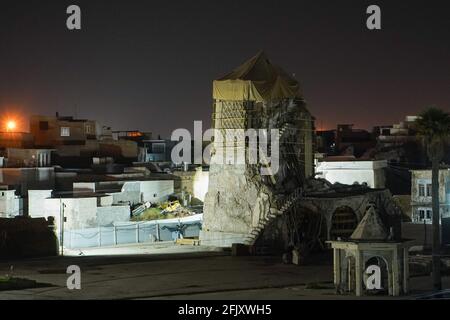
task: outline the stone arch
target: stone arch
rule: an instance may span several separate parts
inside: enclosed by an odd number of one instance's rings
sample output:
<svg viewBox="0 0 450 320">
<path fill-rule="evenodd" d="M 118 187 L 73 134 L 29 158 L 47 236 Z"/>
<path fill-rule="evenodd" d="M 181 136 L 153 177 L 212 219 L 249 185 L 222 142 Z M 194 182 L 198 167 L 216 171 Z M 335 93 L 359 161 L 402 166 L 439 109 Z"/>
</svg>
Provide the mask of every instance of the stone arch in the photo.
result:
<svg viewBox="0 0 450 320">
<path fill-rule="evenodd" d="M 386 258 L 380 255 L 371 255 L 364 258 L 364 264 L 363 287 L 364 288 L 366 288 L 366 281 L 368 277 L 365 272 L 370 265 L 376 265 L 380 267 L 381 277 L 381 289 L 374 292 L 384 292 L 382 293 L 388 292 L 390 285 L 391 281 L 390 277 L 389 262 Z"/>
<path fill-rule="evenodd" d="M 356 212 L 349 206 L 344 205 L 336 208 L 331 216 L 331 221 L 329 229 L 329 239 L 333 240 L 337 240 L 337 238 L 345 239 L 349 238 L 355 229 L 358 223 L 358 218 Z"/>
</svg>

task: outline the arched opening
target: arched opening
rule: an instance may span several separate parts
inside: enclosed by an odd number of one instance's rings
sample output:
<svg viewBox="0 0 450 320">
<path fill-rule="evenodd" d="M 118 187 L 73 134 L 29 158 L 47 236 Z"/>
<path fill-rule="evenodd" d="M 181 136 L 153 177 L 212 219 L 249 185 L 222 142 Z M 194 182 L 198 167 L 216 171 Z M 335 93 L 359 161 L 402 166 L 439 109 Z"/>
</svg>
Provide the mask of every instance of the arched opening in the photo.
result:
<svg viewBox="0 0 450 320">
<path fill-rule="evenodd" d="M 344 239 L 348 239 L 351 235 L 355 229 L 358 223 L 356 215 L 352 208 L 345 206 L 341 206 L 336 209 L 333 214 L 332 217 L 330 232 L 330 240 L 336 240 L 339 238 Z"/>
<path fill-rule="evenodd" d="M 377 256 L 373 256 L 366 261 L 364 266 L 363 287 L 367 294 L 386 294 L 389 289 L 389 277 L 388 266 L 386 261 L 383 257 Z M 368 290 L 367 285 L 367 281 L 369 276 L 366 272 L 367 268 L 374 265 L 378 266 L 380 269 L 380 289 L 372 289 Z"/>
</svg>

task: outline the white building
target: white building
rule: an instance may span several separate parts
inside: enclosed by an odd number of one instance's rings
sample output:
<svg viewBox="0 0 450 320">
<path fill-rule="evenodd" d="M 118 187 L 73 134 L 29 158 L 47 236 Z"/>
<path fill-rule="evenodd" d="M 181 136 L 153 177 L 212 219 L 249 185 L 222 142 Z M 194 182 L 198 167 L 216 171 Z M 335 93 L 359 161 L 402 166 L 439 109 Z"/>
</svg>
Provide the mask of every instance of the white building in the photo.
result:
<svg viewBox="0 0 450 320">
<path fill-rule="evenodd" d="M 20 215 L 22 215 L 22 199 L 18 196 L 15 195 L 15 190 L 0 190 L 0 217 L 3 218 L 11 218 Z"/>
<path fill-rule="evenodd" d="M 29 204 L 28 211 L 30 217 L 43 217 L 54 216 L 58 231 L 59 230 L 60 220 L 63 214 L 65 218 L 64 229 L 67 230 L 88 228 L 109 225 L 113 223 L 129 221 L 131 212 L 129 207 L 137 204 L 147 202 L 155 203 L 167 200 L 168 196 L 173 193 L 173 180 L 156 180 L 154 181 L 127 181 L 119 184 L 120 189 L 115 192 L 117 182 L 78 182 L 73 184 L 73 193 L 64 195 L 60 197 L 52 197 L 52 190 L 28 190 L 28 197 Z"/>
<path fill-rule="evenodd" d="M 64 230 L 73 230 L 103 226 L 108 226 L 115 222 L 125 222 L 130 220 L 130 206 L 125 204 L 119 205 L 114 205 L 112 195 L 89 193 L 75 193 L 58 197 L 52 197 L 52 190 L 28 190 L 29 205 L 28 212 L 29 216 L 33 218 L 40 217 L 47 217 L 52 216 L 55 220 L 57 234 L 60 235 L 60 221 L 64 215 Z"/>
<path fill-rule="evenodd" d="M 159 203 L 167 200 L 169 196 L 174 193 L 174 180 L 142 180 L 138 181 L 113 181 L 91 182 L 79 182 L 73 183 L 73 191 L 96 192 L 106 193 L 112 196 L 114 204 L 127 203 L 133 205 L 147 202 L 154 203 Z"/>
<path fill-rule="evenodd" d="M 384 168 L 387 167 L 387 160 L 381 160 L 368 161 L 362 160 L 328 160 L 326 159 L 318 163 L 316 170 L 316 176 L 327 180 L 332 183 L 339 183 L 352 185 L 356 183 L 361 184 L 365 184 L 371 188 L 385 188 L 385 177 Z"/>
</svg>

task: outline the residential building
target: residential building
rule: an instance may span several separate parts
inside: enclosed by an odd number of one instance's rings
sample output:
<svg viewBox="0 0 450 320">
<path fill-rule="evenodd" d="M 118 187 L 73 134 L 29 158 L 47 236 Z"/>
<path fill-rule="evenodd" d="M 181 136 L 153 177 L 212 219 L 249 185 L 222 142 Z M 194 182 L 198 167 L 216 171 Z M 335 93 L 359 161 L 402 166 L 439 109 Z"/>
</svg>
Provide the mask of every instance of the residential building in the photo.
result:
<svg viewBox="0 0 450 320">
<path fill-rule="evenodd" d="M 109 127 L 100 126 L 97 121 L 84 119 L 76 119 L 72 117 L 62 117 L 57 114 L 53 117 L 35 115 L 30 118 L 30 130 L 35 139 L 35 145 L 38 147 L 54 148 L 55 150 L 53 159 L 55 164 L 65 167 L 71 167 L 86 168 L 92 165 L 94 157 L 112 157 L 116 163 L 131 163 L 137 160 L 138 152 L 138 143 L 132 139 L 113 139 L 113 133 Z"/>
<path fill-rule="evenodd" d="M 140 149 L 138 161 L 141 162 L 171 162 L 171 154 L 172 148 L 179 142 L 165 139 L 154 139 L 152 140 L 144 140 Z"/>
<path fill-rule="evenodd" d="M 417 116 L 406 116 L 404 120 L 396 124 L 385 126 L 380 126 L 374 127 L 374 133 L 376 137 L 377 143 L 376 149 L 372 156 L 378 159 L 385 159 L 391 164 L 409 169 L 425 168 L 429 166 L 426 147 L 422 138 L 417 135 L 416 124 Z M 450 155 L 445 154 L 446 161 L 450 160 Z"/>
<path fill-rule="evenodd" d="M 399 123 L 387 126 L 379 126 L 374 128 L 376 133 L 378 142 L 386 146 L 392 146 L 405 143 L 411 141 L 416 141 L 417 139 L 416 132 L 415 128 L 416 128 L 415 122 L 419 116 L 406 116 L 404 120 Z"/>
<path fill-rule="evenodd" d="M 29 206 L 28 215 L 33 218 L 52 216 L 55 220 L 57 235 L 61 237 L 61 220 L 64 216 L 64 231 L 72 230 L 76 230 L 93 227 L 106 226 L 110 225 L 115 222 L 125 222 L 130 220 L 130 204 L 113 204 L 113 196 L 103 193 L 90 192 L 56 193 L 52 193 L 52 190 L 29 190 L 28 196 L 29 200 Z"/>
<path fill-rule="evenodd" d="M 50 116 L 34 115 L 30 117 L 30 132 L 34 137 L 35 145 L 42 147 L 53 147 L 61 145 L 85 145 L 86 140 L 96 140 L 101 134 L 101 128 L 96 121 L 83 119 L 76 119 L 70 116 L 60 116 L 57 112 L 55 116 Z"/>
<path fill-rule="evenodd" d="M 14 148 L 6 148 L 6 158 L 7 160 L 5 166 L 8 167 L 20 168 L 23 167 L 49 167 L 51 164 L 51 154 L 54 149 L 50 149 Z"/>
<path fill-rule="evenodd" d="M 432 223 L 432 182 L 431 178 L 432 174 L 431 170 L 412 170 L 411 196 L 412 216 L 412 221 L 418 223 Z M 450 169 L 441 169 L 439 172 L 439 193 L 440 215 L 441 219 L 450 218 Z"/>
</svg>

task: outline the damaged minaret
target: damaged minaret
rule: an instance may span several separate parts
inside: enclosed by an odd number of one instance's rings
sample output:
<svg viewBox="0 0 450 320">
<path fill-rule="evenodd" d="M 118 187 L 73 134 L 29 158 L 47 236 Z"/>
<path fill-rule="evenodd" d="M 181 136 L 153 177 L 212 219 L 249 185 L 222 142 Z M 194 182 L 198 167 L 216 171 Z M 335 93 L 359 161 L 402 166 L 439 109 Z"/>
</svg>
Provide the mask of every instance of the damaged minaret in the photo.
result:
<svg viewBox="0 0 450 320">
<path fill-rule="evenodd" d="M 213 128 L 220 132 L 222 139 L 214 138 L 209 175 L 209 187 L 204 204 L 204 219 L 200 238 L 203 245 L 229 246 L 233 243 L 253 244 L 268 223 L 288 210 L 301 194 L 302 187 L 307 179 L 313 174 L 313 119 L 307 109 L 297 80 L 269 61 L 265 54 L 261 52 L 224 77 L 214 81 L 213 86 L 214 109 L 213 114 Z M 249 132 L 257 132 L 257 159 L 255 159 L 254 147 Z M 239 161 L 239 152 L 243 152 L 245 156 L 243 161 Z"/>
</svg>

